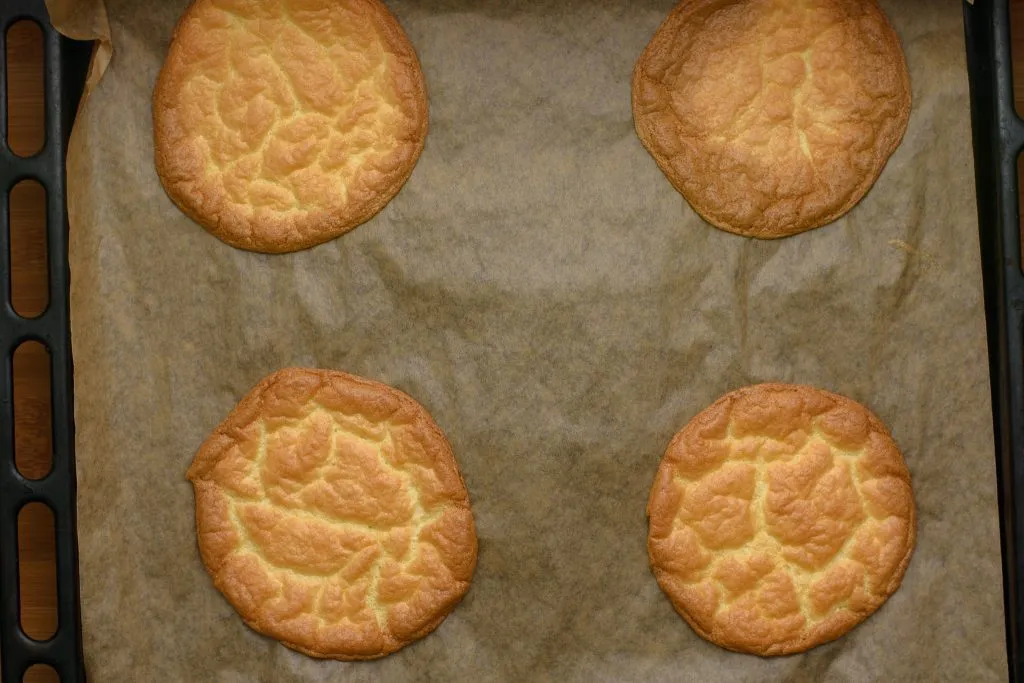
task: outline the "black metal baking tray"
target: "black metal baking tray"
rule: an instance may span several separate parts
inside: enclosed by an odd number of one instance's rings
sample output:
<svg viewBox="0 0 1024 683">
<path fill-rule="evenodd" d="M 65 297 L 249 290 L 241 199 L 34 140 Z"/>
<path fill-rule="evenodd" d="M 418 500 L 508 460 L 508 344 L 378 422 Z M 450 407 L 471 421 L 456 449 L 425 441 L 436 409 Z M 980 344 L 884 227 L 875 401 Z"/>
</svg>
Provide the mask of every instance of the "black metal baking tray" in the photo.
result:
<svg viewBox="0 0 1024 683">
<path fill-rule="evenodd" d="M 72 364 L 69 327 L 67 224 L 64 159 L 71 126 L 84 83 L 91 45 L 62 38 L 50 25 L 43 0 L 1 0 L 0 7 L 0 255 L 0 350 L 5 360 L 0 366 L 0 631 L 0 668 L 3 683 L 20 683 L 26 669 L 36 663 L 52 665 L 63 683 L 85 682 L 78 594 Z M 987 322 L 1001 522 L 1009 679 L 1024 682 L 1020 656 L 1024 642 L 1024 275 L 1022 271 L 1018 203 L 1017 160 L 1024 146 L 1024 123 L 1014 109 L 1009 27 L 1009 0 L 977 0 L 964 6 L 984 293 Z M 43 343 L 50 353 L 53 444 L 53 467 L 45 479 L 29 480 L 18 474 L 14 458 L 12 360 L 16 347 L 28 339 Z M 33 500 L 47 504 L 55 515 L 59 627 L 52 638 L 41 642 L 28 638 L 20 628 L 17 526 L 18 510 Z M 46 140 L 42 149 L 30 158 L 16 157 L 7 146 L 6 32 L 9 26 L 22 18 L 38 22 L 44 37 Z M 40 316 L 28 320 L 17 315 L 10 302 L 9 192 L 23 179 L 36 179 L 46 190 L 49 305 Z"/>
<path fill-rule="evenodd" d="M 3 683 L 21 683 L 25 671 L 35 663 L 53 666 L 63 683 L 84 683 L 78 584 L 73 409 L 73 385 L 68 300 L 69 278 L 67 242 L 68 233 L 64 160 L 71 127 L 84 84 L 92 45 L 61 37 L 50 25 L 44 0 L 1 0 L 0 5 L 0 218 L 0 352 L 0 449 L 3 455 L 0 464 L 0 653 Z M 27 340 L 40 341 L 48 350 L 51 364 L 52 470 L 44 478 L 32 481 L 21 476 L 15 467 L 13 421 L 13 354 L 18 345 Z M 36 641 L 26 636 L 20 626 L 18 542 L 18 511 L 33 500 L 49 505 L 54 515 L 58 607 L 57 630 L 48 641 Z M 24 159 L 12 153 L 7 140 L 6 36 L 9 26 L 22 19 L 34 20 L 42 30 L 44 53 L 45 142 L 40 152 Z M 37 180 L 46 190 L 46 227 L 49 304 L 40 316 L 28 320 L 16 314 L 11 303 L 11 257 L 9 223 L 9 199 L 11 188 L 24 179 Z"/>
<path fill-rule="evenodd" d="M 1021 247 L 1017 163 L 1024 144 L 1024 123 L 1015 111 L 1011 54 L 1009 0 L 979 0 L 964 4 L 965 31 L 971 94 L 972 122 L 984 294 L 987 325 L 1002 546 L 1005 615 L 1010 680 L 1024 680 L 1021 657 L 1024 634 L 1024 497 L 1024 316 L 1024 274 L 1021 269 Z"/>
</svg>

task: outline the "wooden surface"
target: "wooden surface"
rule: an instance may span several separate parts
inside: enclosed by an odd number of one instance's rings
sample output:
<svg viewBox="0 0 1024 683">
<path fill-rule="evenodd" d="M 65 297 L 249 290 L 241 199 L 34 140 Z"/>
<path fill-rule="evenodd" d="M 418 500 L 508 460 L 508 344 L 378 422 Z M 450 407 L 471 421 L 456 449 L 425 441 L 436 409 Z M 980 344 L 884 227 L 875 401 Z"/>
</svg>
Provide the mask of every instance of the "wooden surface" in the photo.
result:
<svg viewBox="0 0 1024 683">
<path fill-rule="evenodd" d="M 20 471 L 33 478 L 41 477 L 49 470 L 50 454 L 49 388 L 49 359 L 42 345 L 32 344 L 20 347 L 15 359 L 15 418 L 16 458 Z M 52 517 L 43 505 L 31 505 L 19 516 L 19 556 L 21 573 L 22 623 L 27 634 L 43 639 L 53 633 L 56 626 L 56 600 Z M 43 142 L 42 111 L 42 50 L 38 28 L 20 21 L 8 33 L 8 85 L 9 109 L 8 138 L 13 149 L 20 154 L 32 154 Z M 12 304 L 21 315 L 39 314 L 47 302 L 43 200 L 42 187 L 21 184 L 12 193 Z M 1015 94 L 1018 112 L 1024 111 L 1024 0 L 1011 0 Z M 52 670 L 33 667 L 25 677 L 25 683 L 55 683 L 58 679 Z"/>
</svg>

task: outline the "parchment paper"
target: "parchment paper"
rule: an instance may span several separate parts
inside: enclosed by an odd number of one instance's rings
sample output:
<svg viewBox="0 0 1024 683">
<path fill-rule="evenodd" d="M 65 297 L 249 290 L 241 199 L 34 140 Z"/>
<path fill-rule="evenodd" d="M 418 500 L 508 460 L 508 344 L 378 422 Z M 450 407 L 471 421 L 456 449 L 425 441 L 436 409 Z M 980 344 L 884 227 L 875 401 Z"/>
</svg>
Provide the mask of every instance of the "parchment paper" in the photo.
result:
<svg viewBox="0 0 1024 683">
<path fill-rule="evenodd" d="M 73 339 L 76 370 L 81 586 L 86 656 L 90 681 L 708 681 L 1004 680 L 1006 668 L 995 486 L 964 49 L 959 2 L 885 2 L 904 45 L 913 83 L 914 108 L 905 140 L 866 199 L 836 224 L 785 240 L 764 243 L 727 234 L 702 223 L 664 178 L 633 132 L 629 90 L 632 65 L 674 0 L 389 2 L 422 58 L 430 97 L 430 135 L 410 182 L 379 216 L 343 238 L 302 253 L 271 257 L 233 250 L 184 217 L 161 191 L 152 162 L 150 93 L 183 1 L 107 0 L 114 58 L 80 115 L 68 164 L 72 212 Z M 453 444 L 473 502 L 480 538 L 480 561 L 470 594 L 433 635 L 379 662 L 341 663 L 309 659 L 247 629 L 207 578 L 195 548 L 193 494 L 183 474 L 199 444 L 245 392 L 266 373 L 293 364 L 341 369 L 388 382 L 412 394 L 430 410 Z M 676 615 L 647 568 L 644 505 L 659 460 L 671 436 L 695 413 L 729 389 L 769 379 L 813 384 L 864 401 L 890 426 L 910 465 L 919 513 L 918 546 L 902 588 L 880 611 L 841 640 L 798 656 L 768 659 L 729 653 L 703 641 Z"/>
</svg>

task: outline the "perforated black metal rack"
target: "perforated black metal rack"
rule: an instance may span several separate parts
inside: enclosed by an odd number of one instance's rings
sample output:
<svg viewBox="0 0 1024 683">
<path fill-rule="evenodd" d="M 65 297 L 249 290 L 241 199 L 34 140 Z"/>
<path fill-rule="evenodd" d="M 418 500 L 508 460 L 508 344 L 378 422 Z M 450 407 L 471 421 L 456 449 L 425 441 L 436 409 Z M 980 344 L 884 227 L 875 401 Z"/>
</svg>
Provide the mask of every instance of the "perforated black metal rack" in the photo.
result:
<svg viewBox="0 0 1024 683">
<path fill-rule="evenodd" d="M 51 28 L 43 0 L 0 0 L 0 136 L 0 263 L 0 431 L 0 645 L 3 683 L 21 682 L 26 668 L 38 663 L 53 666 L 63 683 L 85 682 L 79 611 L 74 448 L 72 364 L 69 331 L 67 224 L 64 159 L 71 126 L 82 91 L 92 45 L 66 39 Z M 50 361 L 53 458 L 51 473 L 39 480 L 25 479 L 16 469 L 14 455 L 12 380 L 14 350 L 27 339 L 41 342 L 49 351 Z M 47 504 L 54 514 L 58 609 L 57 630 L 51 638 L 42 642 L 29 639 L 19 625 L 18 513 L 25 504 L 36 501 Z M 45 144 L 37 154 L 24 159 L 11 152 L 7 138 L 6 36 L 9 26 L 22 19 L 34 20 L 42 30 L 44 49 Z M 30 319 L 19 317 L 11 305 L 11 258 L 8 202 L 11 189 L 25 178 L 35 180 L 45 188 L 49 305 L 40 316 Z"/>
<path fill-rule="evenodd" d="M 1024 146 L 1024 121 L 1015 113 L 1008 0 L 976 0 L 964 6 L 967 58 L 971 89 L 972 121 L 984 293 L 987 323 L 1003 551 L 1004 595 L 1010 675 L 1012 681 L 1024 680 L 1021 658 L 1024 620 L 1024 352 L 1024 274 L 1021 269 L 1021 247 L 1017 167 L 1017 160 Z"/>
<path fill-rule="evenodd" d="M 64 162 L 67 141 L 82 89 L 90 52 L 89 44 L 68 40 L 51 29 L 43 0 L 0 0 L 0 182 L 0 354 L 0 518 L 0 650 L 3 683 L 21 682 L 25 670 L 36 662 L 53 666 L 63 683 L 84 683 L 77 568 L 72 362 L 69 327 L 66 193 Z M 1024 647 L 1024 416 L 1024 275 L 1021 268 L 1017 173 L 1017 159 L 1024 146 L 1024 123 L 1014 109 L 1009 26 L 1009 0 L 977 0 L 964 5 L 985 300 L 987 318 L 1003 552 L 1004 590 L 1010 680 L 1024 681 L 1020 655 Z M 12 357 L 19 344 L 30 339 L 43 343 L 50 352 L 53 447 L 52 471 L 41 480 L 29 480 L 18 474 L 14 459 Z M 58 626 L 54 637 L 42 642 L 29 639 L 20 628 L 17 523 L 19 509 L 36 500 L 53 509 L 56 535 Z M 6 30 L 22 18 L 38 22 L 44 35 L 46 141 L 41 151 L 28 159 L 15 156 L 7 146 Z M 46 225 L 50 303 L 42 315 L 28 320 L 17 315 L 10 304 L 9 192 L 23 179 L 35 179 L 47 190 Z"/>
</svg>

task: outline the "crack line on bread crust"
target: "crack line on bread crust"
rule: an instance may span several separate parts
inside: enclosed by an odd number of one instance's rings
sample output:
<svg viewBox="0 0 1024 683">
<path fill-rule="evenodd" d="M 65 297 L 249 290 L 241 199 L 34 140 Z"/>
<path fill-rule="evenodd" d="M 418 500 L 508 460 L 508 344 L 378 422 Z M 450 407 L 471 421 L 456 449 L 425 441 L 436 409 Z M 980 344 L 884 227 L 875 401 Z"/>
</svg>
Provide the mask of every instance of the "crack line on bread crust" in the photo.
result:
<svg viewBox="0 0 1024 683">
<path fill-rule="evenodd" d="M 856 460 L 863 454 L 863 448 L 856 451 L 846 451 L 833 446 L 817 427 L 813 427 L 801 447 L 784 459 L 785 463 L 795 461 L 806 455 L 814 447 L 820 445 L 827 448 L 830 458 L 829 467 L 820 472 L 808 486 L 814 487 L 816 482 L 839 467 L 844 469 L 857 496 L 862 514 L 851 526 L 842 544 L 824 566 L 817 568 L 807 568 L 784 559 L 777 567 L 782 570 L 792 583 L 799 611 L 804 620 L 804 631 L 842 609 L 848 609 L 846 600 L 831 606 L 817 617 L 810 600 L 810 587 L 814 580 L 825 576 L 832 567 L 844 560 L 857 561 L 848 554 L 857 533 L 869 517 L 856 471 Z M 761 592 L 761 579 L 757 579 L 753 586 L 734 595 L 716 575 L 717 568 L 728 558 L 735 557 L 742 560 L 752 552 L 769 550 L 760 546 L 769 539 L 780 546 L 775 554 L 788 545 L 771 534 L 765 512 L 768 495 L 768 471 L 770 463 L 761 447 L 754 452 L 752 465 L 755 471 L 755 480 L 749 510 L 754 528 L 754 536 L 740 547 L 710 551 L 714 557 L 710 564 L 688 583 L 694 585 L 710 581 L 723 598 L 715 604 L 715 614 L 726 608 L 739 597 L 752 591 Z M 730 452 L 720 464 L 691 481 L 679 473 L 676 467 L 673 471 L 673 484 L 682 486 L 681 500 L 689 485 L 733 462 L 745 462 L 736 457 L 736 446 L 744 440 L 735 435 L 732 419 L 729 419 L 723 440 L 730 443 Z M 868 568 L 858 561 L 862 569 L 862 583 L 865 594 L 872 595 L 866 588 L 868 580 Z M 673 517 L 673 522 L 669 537 L 675 532 L 678 524 L 686 524 L 680 520 L 680 508 Z M 785 444 L 786 439 L 770 439 L 766 439 Z"/>
<path fill-rule="evenodd" d="M 266 488 L 263 482 L 263 471 L 268 452 L 268 432 L 264 422 L 261 418 L 258 422 L 257 451 L 249 469 L 249 476 L 256 484 L 258 488 L 257 498 L 261 499 L 266 499 L 267 495 Z"/>
<path fill-rule="evenodd" d="M 325 573 L 303 571 L 290 565 L 286 566 L 281 565 L 270 559 L 262 548 L 249 533 L 247 525 L 242 521 L 237 508 L 238 505 L 251 505 L 251 503 L 232 500 L 228 495 L 229 501 L 228 509 L 231 521 L 239 530 L 239 545 L 236 551 L 251 554 L 268 570 L 267 574 L 272 574 L 277 578 L 276 573 L 281 572 L 315 579 L 319 581 L 344 573 L 362 550 L 352 551 L 351 556 L 334 571 Z"/>
<path fill-rule="evenodd" d="M 290 516 L 305 518 L 312 521 L 316 521 L 335 528 L 350 528 L 362 533 L 373 535 L 385 534 L 395 529 L 405 528 L 409 525 L 405 523 L 392 525 L 376 525 L 362 521 L 335 517 L 321 511 L 264 500 L 256 501 L 243 499 L 238 500 L 239 504 L 270 507 L 283 512 Z M 235 494 L 229 494 L 229 498 L 235 499 Z"/>
<path fill-rule="evenodd" d="M 383 633 L 387 633 L 387 609 L 379 603 L 379 586 L 382 560 L 378 558 L 371 567 L 369 571 L 369 580 L 366 595 L 366 604 L 374 615 L 379 630 Z"/>
<path fill-rule="evenodd" d="M 428 514 L 422 504 L 420 491 L 411 474 L 404 470 L 396 467 L 390 463 L 384 453 L 385 443 L 393 448 L 393 439 L 390 429 L 386 429 L 386 440 L 378 446 L 378 459 L 383 466 L 406 483 L 413 506 L 413 514 L 412 535 L 409 548 L 405 554 L 406 560 L 398 562 L 403 569 L 409 566 L 419 555 L 420 538 L 424 528 L 440 517 L 444 511 L 444 506 Z"/>
<path fill-rule="evenodd" d="M 355 548 L 340 567 L 326 573 L 306 572 L 274 563 L 251 535 L 241 517 L 239 505 L 266 506 L 290 518 L 306 519 L 338 529 L 348 529 L 366 537 L 370 547 L 376 547 L 376 555 L 370 565 L 358 574 L 367 581 L 365 598 L 367 607 L 374 615 L 380 633 L 388 634 L 388 607 L 380 599 L 380 583 L 385 562 L 391 562 L 407 575 L 422 578 L 422 574 L 409 570 L 421 554 L 424 530 L 443 516 L 448 506 L 444 501 L 428 510 L 424 506 L 416 477 L 404 468 L 393 464 L 386 453 L 396 446 L 389 423 L 378 423 L 361 415 L 342 415 L 342 424 L 335 418 L 333 412 L 316 403 L 303 417 L 283 425 L 301 432 L 309 429 L 309 424 L 325 415 L 331 419 L 330 434 L 327 440 L 328 453 L 323 460 L 304 473 L 303 480 L 324 481 L 324 469 L 342 457 L 338 449 L 337 437 L 343 434 L 371 447 L 379 467 L 401 482 L 401 489 L 410 499 L 411 514 L 407 520 L 399 524 L 379 525 L 360 520 L 343 519 L 312 506 L 306 507 L 287 498 L 275 500 L 268 498 L 262 475 L 268 463 L 271 437 L 278 429 L 271 430 L 264 419 L 260 418 L 256 452 L 249 470 L 260 482 L 262 497 L 250 501 L 222 483 L 221 490 L 228 500 L 230 518 L 239 532 L 239 545 L 234 552 L 251 554 L 278 584 L 280 593 L 290 576 L 322 580 L 345 573 L 365 548 Z M 409 531 L 409 538 L 403 550 L 391 552 L 387 534 L 400 529 Z M 310 482 L 295 481 L 297 488 L 291 494 L 299 494 Z M 321 587 L 315 599 L 317 605 L 322 603 L 324 591 Z M 327 621 L 321 618 L 321 623 L 337 623 Z M 422 590 L 418 583 L 414 591 Z"/>
</svg>

